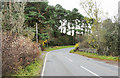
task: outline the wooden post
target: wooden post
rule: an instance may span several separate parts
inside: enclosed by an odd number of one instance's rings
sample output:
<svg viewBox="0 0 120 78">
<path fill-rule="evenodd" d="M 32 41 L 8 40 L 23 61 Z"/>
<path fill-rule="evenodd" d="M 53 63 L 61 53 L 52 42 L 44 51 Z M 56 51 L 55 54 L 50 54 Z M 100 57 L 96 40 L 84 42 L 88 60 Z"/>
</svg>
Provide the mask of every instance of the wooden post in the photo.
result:
<svg viewBox="0 0 120 78">
<path fill-rule="evenodd" d="M 38 24 L 36 22 L 36 41 L 38 44 Z"/>
</svg>

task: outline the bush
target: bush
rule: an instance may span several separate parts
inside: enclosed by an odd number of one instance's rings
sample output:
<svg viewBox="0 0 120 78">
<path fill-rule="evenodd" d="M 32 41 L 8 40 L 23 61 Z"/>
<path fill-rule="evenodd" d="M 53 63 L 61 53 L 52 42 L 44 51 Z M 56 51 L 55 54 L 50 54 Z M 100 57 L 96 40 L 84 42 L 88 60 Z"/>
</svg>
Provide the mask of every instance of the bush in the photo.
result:
<svg viewBox="0 0 120 78">
<path fill-rule="evenodd" d="M 38 48 L 38 44 L 32 42 L 29 38 L 25 38 L 22 36 L 16 36 L 14 33 L 14 35 L 9 33 L 9 34 L 7 33 L 8 34 L 3 33 L 5 34 L 2 34 L 2 74 L 3 76 L 7 76 L 12 73 L 16 73 L 19 69 L 19 68 L 23 68 L 30 64 L 31 62 L 38 58 L 39 58 L 40 52 Z"/>
<path fill-rule="evenodd" d="M 85 41 L 81 43 L 80 46 L 82 48 L 89 48 L 90 47 L 88 42 L 86 41 Z"/>
<path fill-rule="evenodd" d="M 75 46 L 76 50 L 78 48 L 90 48 L 90 45 L 88 40 L 88 38 L 89 40 L 88 35 L 82 35 L 84 36 L 80 36 L 79 41 Z"/>
<path fill-rule="evenodd" d="M 76 44 L 75 43 L 75 48 L 79 48 L 80 46 L 80 42 Z"/>
<path fill-rule="evenodd" d="M 70 53 L 74 53 L 75 51 L 75 49 L 72 49 L 71 51 L 70 49 Z"/>
</svg>

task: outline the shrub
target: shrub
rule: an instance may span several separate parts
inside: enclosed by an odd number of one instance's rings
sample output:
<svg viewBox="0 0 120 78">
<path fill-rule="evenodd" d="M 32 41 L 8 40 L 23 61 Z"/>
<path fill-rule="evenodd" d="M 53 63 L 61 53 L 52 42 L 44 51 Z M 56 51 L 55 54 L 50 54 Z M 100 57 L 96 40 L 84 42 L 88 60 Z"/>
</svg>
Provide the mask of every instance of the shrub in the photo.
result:
<svg viewBox="0 0 120 78">
<path fill-rule="evenodd" d="M 82 48 L 89 48 L 89 43 L 86 41 L 84 41 L 80 43 L 79 47 Z"/>
<path fill-rule="evenodd" d="M 38 44 L 32 42 L 29 38 L 25 38 L 22 36 L 17 36 L 14 34 L 6 33 L 8 34 L 3 33 L 5 34 L 2 34 L 2 74 L 3 76 L 7 76 L 12 73 L 16 73 L 19 69 L 19 68 L 23 68 L 30 64 L 31 62 L 38 58 L 39 58 L 40 52 L 38 48 Z"/>
<path fill-rule="evenodd" d="M 75 49 L 72 49 L 71 51 L 70 49 L 70 53 L 74 53 L 75 51 Z"/>
<path fill-rule="evenodd" d="M 79 48 L 80 46 L 80 42 L 76 44 L 75 43 L 75 48 Z"/>
</svg>

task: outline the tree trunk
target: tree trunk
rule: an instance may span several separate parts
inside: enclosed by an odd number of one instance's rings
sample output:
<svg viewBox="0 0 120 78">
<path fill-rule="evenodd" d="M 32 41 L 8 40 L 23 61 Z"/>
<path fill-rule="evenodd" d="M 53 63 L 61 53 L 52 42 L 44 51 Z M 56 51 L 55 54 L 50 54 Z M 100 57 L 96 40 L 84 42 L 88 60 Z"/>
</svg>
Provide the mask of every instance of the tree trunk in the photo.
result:
<svg viewBox="0 0 120 78">
<path fill-rule="evenodd" d="M 72 37 L 72 24 L 70 24 L 71 35 Z"/>
<path fill-rule="evenodd" d="M 71 37 L 72 35 L 72 27 L 71 29 Z"/>
<path fill-rule="evenodd" d="M 75 42 L 76 32 L 75 28 L 76 30 L 76 25 L 74 25 L 74 39 L 73 37 L 74 41 L 73 43 L 75 44 Z"/>
<path fill-rule="evenodd" d="M 65 34 L 67 34 L 68 30 L 68 22 L 66 22 L 66 30 Z"/>
</svg>

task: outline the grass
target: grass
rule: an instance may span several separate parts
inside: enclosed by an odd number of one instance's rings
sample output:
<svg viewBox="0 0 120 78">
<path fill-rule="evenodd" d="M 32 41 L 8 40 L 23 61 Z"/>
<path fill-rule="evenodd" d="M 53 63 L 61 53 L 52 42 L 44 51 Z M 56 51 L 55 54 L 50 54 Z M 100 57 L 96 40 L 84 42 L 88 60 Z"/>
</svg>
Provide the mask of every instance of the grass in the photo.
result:
<svg viewBox="0 0 120 78">
<path fill-rule="evenodd" d="M 84 56 L 88 56 L 86 57 L 93 58 L 103 60 L 116 61 L 118 61 L 118 57 L 108 56 L 102 55 L 104 56 L 97 55 L 96 53 L 92 53 L 82 52 L 74 52 L 72 53 L 78 54 Z"/>
<path fill-rule="evenodd" d="M 67 48 L 71 48 L 75 46 L 73 45 L 69 45 L 71 46 L 58 46 L 46 48 L 45 51 L 50 51 L 60 49 Z"/>
<path fill-rule="evenodd" d="M 40 71 L 42 68 L 42 61 L 41 60 L 37 60 L 33 63 L 32 63 L 23 69 L 20 69 L 17 74 L 13 75 L 16 76 L 39 76 L 41 71 Z"/>
<path fill-rule="evenodd" d="M 19 71 L 15 74 L 11 76 L 40 76 L 40 74 L 42 70 L 43 62 L 45 61 L 43 61 L 45 57 L 45 55 L 43 55 L 43 59 L 38 59 L 30 64 L 30 65 L 27 66 L 23 69 L 19 69 Z"/>
</svg>

